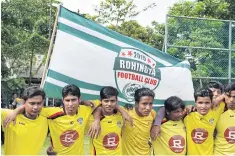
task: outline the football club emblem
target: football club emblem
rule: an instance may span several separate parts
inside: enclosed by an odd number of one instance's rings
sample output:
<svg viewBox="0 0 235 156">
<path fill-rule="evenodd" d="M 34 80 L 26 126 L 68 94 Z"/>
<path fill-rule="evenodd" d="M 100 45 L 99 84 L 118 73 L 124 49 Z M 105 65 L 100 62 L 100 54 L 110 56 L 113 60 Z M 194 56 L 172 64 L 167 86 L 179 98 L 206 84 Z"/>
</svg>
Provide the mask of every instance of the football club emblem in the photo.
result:
<svg viewBox="0 0 235 156">
<path fill-rule="evenodd" d="M 213 124 L 214 122 L 214 118 L 211 118 L 209 121 L 210 124 Z"/>
<path fill-rule="evenodd" d="M 78 120 L 77 120 L 80 125 L 82 125 L 83 121 L 83 118 L 78 118 Z"/>
<path fill-rule="evenodd" d="M 129 102 L 133 102 L 134 100 L 134 94 L 136 90 L 143 87 L 148 88 L 152 90 L 155 90 L 159 84 L 159 83 L 161 79 L 161 71 L 157 68 L 158 62 L 155 60 L 150 56 L 142 51 L 138 49 L 132 48 L 122 48 L 120 52 L 116 58 L 115 59 L 114 67 L 115 79 L 117 87 L 125 99 Z"/>
<path fill-rule="evenodd" d="M 122 125 L 121 121 L 118 121 L 117 124 L 120 129 L 122 126 Z"/>
</svg>

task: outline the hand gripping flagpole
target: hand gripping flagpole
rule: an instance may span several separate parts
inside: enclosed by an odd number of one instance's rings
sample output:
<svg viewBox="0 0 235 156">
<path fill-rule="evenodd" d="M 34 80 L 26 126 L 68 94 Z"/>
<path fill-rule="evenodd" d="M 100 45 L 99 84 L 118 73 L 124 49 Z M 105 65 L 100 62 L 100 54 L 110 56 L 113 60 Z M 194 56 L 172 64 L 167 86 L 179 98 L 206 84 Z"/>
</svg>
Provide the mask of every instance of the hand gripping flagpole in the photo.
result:
<svg viewBox="0 0 235 156">
<path fill-rule="evenodd" d="M 40 87 L 40 88 L 44 88 L 43 87 L 45 83 L 45 79 L 48 71 L 48 68 L 52 52 L 53 48 L 54 41 L 57 28 L 58 23 L 58 19 L 60 12 L 61 5 L 60 5 L 57 10 L 57 13 L 56 18 L 54 24 L 53 30 L 50 42 L 49 49 L 47 55 L 46 63 L 44 68 L 44 72 L 43 73 L 41 82 Z"/>
</svg>

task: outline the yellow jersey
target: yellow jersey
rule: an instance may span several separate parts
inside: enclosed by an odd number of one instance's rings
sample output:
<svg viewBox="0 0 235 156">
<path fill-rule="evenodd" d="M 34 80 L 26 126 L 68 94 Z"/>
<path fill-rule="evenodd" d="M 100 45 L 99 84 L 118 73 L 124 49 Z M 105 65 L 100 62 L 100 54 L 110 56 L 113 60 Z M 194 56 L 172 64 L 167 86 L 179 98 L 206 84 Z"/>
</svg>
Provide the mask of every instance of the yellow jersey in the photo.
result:
<svg viewBox="0 0 235 156">
<path fill-rule="evenodd" d="M 42 147 L 43 147 L 47 134 L 48 130 L 48 124 L 47 119 L 43 116 L 39 115 L 35 120 L 32 120 L 26 117 L 22 114 L 18 114 L 16 118 L 16 125 L 14 126 L 11 122 L 7 128 L 3 128 L 5 140 L 4 147 L 4 154 L 7 155 L 39 155 Z M 3 121 L 7 115 L 12 110 L 2 109 L 1 112 L 1 121 L 3 125 Z"/>
<path fill-rule="evenodd" d="M 57 155 L 83 155 L 84 153 L 84 138 L 85 128 L 87 124 L 92 112 L 92 108 L 87 106 L 81 105 L 79 105 L 78 109 L 76 114 L 72 116 L 66 115 L 64 110 L 62 109 L 64 108 L 57 107 L 53 107 L 43 108 L 41 112 L 42 115 L 47 117 L 51 136 L 52 146 Z M 99 103 L 99 101 L 94 101 L 96 107 Z"/>
<path fill-rule="evenodd" d="M 128 122 L 123 126 L 122 133 L 122 154 L 125 155 L 150 155 L 151 153 L 151 149 L 148 143 L 150 139 L 150 132 L 152 124 L 156 116 L 156 113 L 153 109 L 151 112 L 148 116 L 142 117 L 140 117 L 136 112 L 134 107 L 133 109 L 126 112 L 132 117 L 134 124 L 132 128 Z"/>
<path fill-rule="evenodd" d="M 219 107 L 215 109 L 211 109 L 206 115 L 202 115 L 197 112 L 193 112 L 189 114 L 185 117 L 184 122 L 186 128 L 187 136 L 187 155 L 213 155 L 214 141 L 214 140 L 213 136 L 216 124 L 218 120 L 218 119 L 224 110 L 225 105 L 222 101 L 222 103 L 220 103 Z"/>
<path fill-rule="evenodd" d="M 235 155 L 235 110 L 227 110 L 227 111 L 223 113 L 220 117 L 218 122 L 216 126 L 216 130 L 217 132 L 215 141 L 214 154 L 217 155 Z"/>
<path fill-rule="evenodd" d="M 186 153 L 186 133 L 184 124 L 182 120 L 178 121 L 175 121 L 169 120 L 167 121 L 161 125 L 161 136 L 159 137 L 154 141 L 152 141 L 154 152 L 155 155 L 185 155 Z"/>
<path fill-rule="evenodd" d="M 98 138 L 91 140 L 91 144 L 93 148 L 91 148 L 91 154 L 94 155 L 122 155 L 122 145 L 121 132 L 123 124 L 123 120 L 121 114 L 119 113 L 114 114 L 109 116 L 105 116 L 100 122 L 101 130 L 100 136 L 99 134 Z"/>
</svg>

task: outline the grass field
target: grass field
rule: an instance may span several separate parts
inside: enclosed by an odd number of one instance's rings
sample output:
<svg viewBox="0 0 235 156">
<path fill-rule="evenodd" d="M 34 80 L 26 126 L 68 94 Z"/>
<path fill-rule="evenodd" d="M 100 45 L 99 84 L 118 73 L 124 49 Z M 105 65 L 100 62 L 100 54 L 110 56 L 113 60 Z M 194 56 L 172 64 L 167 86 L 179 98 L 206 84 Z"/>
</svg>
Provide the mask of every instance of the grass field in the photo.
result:
<svg viewBox="0 0 235 156">
<path fill-rule="evenodd" d="M 47 149 L 50 145 L 50 139 L 48 136 L 45 141 L 44 145 L 40 153 L 40 155 L 47 155 L 46 152 Z M 85 136 L 84 145 L 84 153 L 85 155 L 89 155 L 89 140 L 88 136 Z M 1 151 L 1 155 L 4 155 L 4 148 L 2 144 Z"/>
</svg>

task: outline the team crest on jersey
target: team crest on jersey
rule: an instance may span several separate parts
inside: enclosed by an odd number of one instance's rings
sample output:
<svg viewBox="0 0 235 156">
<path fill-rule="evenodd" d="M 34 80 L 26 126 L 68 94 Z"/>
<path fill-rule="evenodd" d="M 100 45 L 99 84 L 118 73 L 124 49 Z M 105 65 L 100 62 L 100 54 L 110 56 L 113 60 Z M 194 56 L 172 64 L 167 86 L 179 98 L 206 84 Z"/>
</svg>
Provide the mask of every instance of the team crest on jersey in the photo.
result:
<svg viewBox="0 0 235 156">
<path fill-rule="evenodd" d="M 118 121 L 117 124 L 120 129 L 122 126 L 121 121 Z"/>
<path fill-rule="evenodd" d="M 210 124 L 213 124 L 214 122 L 214 118 L 211 118 L 209 121 Z"/>
<path fill-rule="evenodd" d="M 161 79 L 161 73 L 159 69 L 157 67 L 158 62 L 148 55 L 142 51 L 132 48 L 122 48 L 120 52 L 116 58 L 115 57 L 114 69 L 116 84 L 118 89 L 125 99 L 129 102 L 133 102 L 134 100 L 134 94 L 137 89 L 145 87 L 146 88 L 150 88 L 151 90 L 155 90 L 159 84 L 159 83 Z"/>
<path fill-rule="evenodd" d="M 168 144 L 171 150 L 175 153 L 180 153 L 184 151 L 185 147 L 185 140 L 182 136 L 178 135 L 174 135 L 176 136 L 172 136 L 169 140 Z"/>
<path fill-rule="evenodd" d="M 201 144 L 207 139 L 208 135 L 208 131 L 204 129 L 200 128 L 196 128 L 198 129 L 193 129 L 193 131 L 191 133 L 191 137 L 193 141 L 197 144 Z"/>
<path fill-rule="evenodd" d="M 83 118 L 78 118 L 77 120 L 80 125 L 82 125 L 83 121 Z"/>
<path fill-rule="evenodd" d="M 224 133 L 224 137 L 229 144 L 235 144 L 235 126 L 233 126 L 228 128 L 227 128 Z"/>
</svg>

